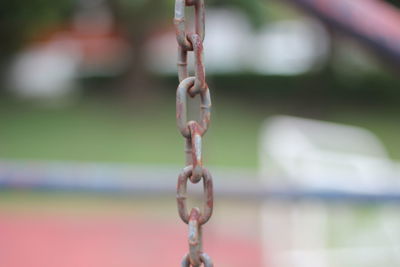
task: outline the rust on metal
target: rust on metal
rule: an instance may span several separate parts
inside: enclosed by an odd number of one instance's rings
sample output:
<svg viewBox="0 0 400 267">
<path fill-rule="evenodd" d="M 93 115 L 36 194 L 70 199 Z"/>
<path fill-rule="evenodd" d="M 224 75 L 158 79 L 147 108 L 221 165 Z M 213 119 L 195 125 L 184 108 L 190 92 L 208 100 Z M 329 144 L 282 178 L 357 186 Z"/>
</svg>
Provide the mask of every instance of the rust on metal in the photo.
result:
<svg viewBox="0 0 400 267">
<path fill-rule="evenodd" d="M 204 91 L 208 88 L 205 79 L 205 68 L 203 62 L 203 44 L 201 38 L 198 34 L 193 34 L 189 35 L 189 40 L 192 44 L 193 50 L 195 57 L 195 75 L 196 79 L 193 88 L 190 88 L 189 91 L 190 95 L 193 96 L 200 91 Z"/>
<path fill-rule="evenodd" d="M 191 143 L 191 156 L 192 160 L 191 161 L 193 168 L 192 172 L 192 176 L 190 178 L 191 182 L 194 183 L 198 183 L 200 180 L 202 176 L 202 164 L 203 166 L 202 159 L 202 138 L 201 131 L 198 126 L 198 123 L 194 122 L 190 122 L 188 126 L 189 126 L 190 131 L 191 135 L 190 139 Z"/>
<path fill-rule="evenodd" d="M 205 253 L 202 253 L 200 256 L 200 258 L 205 267 L 212 267 L 214 266 L 212 261 L 210 257 Z M 186 254 L 182 260 L 181 267 L 189 267 L 191 266 L 190 259 L 190 254 Z M 193 264 L 192 266 L 194 267 Z"/>
<path fill-rule="evenodd" d="M 204 0 L 175 0 L 175 13 L 174 22 L 178 47 L 178 54 L 177 61 L 179 85 L 176 92 L 176 122 L 179 130 L 185 138 L 185 150 L 186 166 L 178 177 L 177 190 L 177 200 L 178 212 L 182 220 L 189 225 L 189 234 L 188 238 L 189 248 L 189 253 L 183 258 L 181 266 L 196 267 L 203 265 L 206 267 L 214 267 L 211 258 L 203 252 L 202 231 L 202 225 L 206 223 L 211 217 L 213 209 L 213 184 L 212 177 L 209 171 L 203 167 L 202 150 L 202 137 L 207 131 L 210 123 L 211 115 L 211 101 L 209 88 L 206 82 L 205 71 L 203 60 L 203 42 L 205 34 L 205 13 Z M 187 186 L 188 180 L 195 184 L 203 179 L 203 210 L 196 207 L 191 208 L 189 215 L 187 205 Z M 200 94 L 200 111 L 198 120 L 187 121 L 187 96 L 194 97 Z M 185 22 L 185 8 L 188 6 L 194 6 L 195 10 L 195 32 L 187 32 Z M 188 51 L 193 51 L 195 60 L 194 63 L 194 76 L 189 76 L 188 67 Z"/>
<path fill-rule="evenodd" d="M 196 207 L 191 210 L 189 217 L 189 233 L 188 237 L 190 261 L 192 266 L 200 266 L 202 262 L 200 257 L 202 253 L 202 228 L 200 224 L 199 223 L 200 214 L 200 210 Z"/>
<path fill-rule="evenodd" d="M 189 77 L 181 81 L 177 89 L 176 100 L 176 115 L 177 125 L 182 135 L 187 138 L 190 138 L 190 130 L 188 126 L 189 122 L 187 120 L 187 95 L 189 95 L 188 90 L 193 86 L 195 81 L 195 77 Z M 200 117 L 198 122 L 197 122 L 201 136 L 207 131 L 210 123 L 211 113 L 211 100 L 210 93 L 208 88 L 205 90 L 199 92 L 201 100 L 200 109 Z"/>
<path fill-rule="evenodd" d="M 187 58 L 187 50 L 180 46 L 178 48 L 178 59 L 177 63 L 178 69 L 178 76 L 179 82 L 181 82 L 186 78 L 188 77 Z"/>
<path fill-rule="evenodd" d="M 177 197 L 178 212 L 182 220 L 188 225 L 189 219 L 189 215 L 186 202 L 187 198 L 187 182 L 192 173 L 192 167 L 191 165 L 184 168 L 182 172 L 178 177 L 177 190 Z M 198 221 L 200 225 L 205 224 L 210 218 L 212 214 L 213 208 L 213 186 L 212 177 L 209 171 L 204 167 L 202 171 L 203 188 L 204 192 L 203 201 L 203 209 L 200 213 L 200 216 Z"/>
<path fill-rule="evenodd" d="M 188 51 L 192 51 L 193 48 L 187 37 L 186 27 L 185 22 L 185 6 L 195 6 L 195 33 L 201 37 L 201 41 L 203 41 L 205 36 L 205 13 L 204 0 L 175 0 L 175 12 L 174 23 L 177 40 L 178 44 L 183 48 Z"/>
<path fill-rule="evenodd" d="M 199 91 L 205 91 L 208 87 L 206 83 L 205 76 L 205 69 L 203 61 L 203 44 L 201 38 L 198 34 L 189 34 L 188 38 L 192 46 L 195 57 L 195 81 L 193 86 L 188 89 L 190 96 L 194 97 Z M 178 46 L 178 58 L 177 62 L 178 72 L 178 77 L 180 83 L 189 76 L 187 60 L 188 52 L 184 47 Z"/>
</svg>

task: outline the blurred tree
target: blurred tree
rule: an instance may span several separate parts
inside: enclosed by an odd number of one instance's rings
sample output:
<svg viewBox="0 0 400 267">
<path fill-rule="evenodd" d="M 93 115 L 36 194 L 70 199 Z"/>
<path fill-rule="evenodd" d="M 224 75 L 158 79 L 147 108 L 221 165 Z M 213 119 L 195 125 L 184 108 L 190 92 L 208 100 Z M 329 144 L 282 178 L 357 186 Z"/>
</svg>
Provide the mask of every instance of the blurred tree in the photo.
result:
<svg viewBox="0 0 400 267">
<path fill-rule="evenodd" d="M 151 80 L 145 66 L 145 44 L 151 34 L 163 27 L 164 23 L 173 15 L 173 1 L 145 0 L 109 0 L 109 3 L 115 15 L 116 21 L 123 31 L 127 36 L 130 43 L 132 56 L 128 65 L 127 76 L 122 86 L 124 92 L 128 93 L 131 97 L 143 99 L 144 96 L 148 94 L 149 87 L 152 87 Z"/>
<path fill-rule="evenodd" d="M 269 0 L 212 0 L 208 1 L 206 0 L 209 5 L 217 6 L 230 7 L 234 7 L 239 9 L 243 11 L 247 16 L 249 20 L 256 29 L 262 26 L 266 20 L 266 16 L 267 12 L 266 11 L 268 7 L 266 4 Z"/>
<path fill-rule="evenodd" d="M 400 7 L 400 1 L 398 0 L 385 0 L 388 2 L 398 7 Z"/>
<path fill-rule="evenodd" d="M 105 1 L 111 8 L 115 18 L 117 26 L 124 31 L 128 37 L 131 44 L 132 56 L 127 73 L 127 78 L 124 84 L 128 92 L 137 92 L 141 94 L 151 85 L 151 80 L 145 68 L 145 43 L 151 35 L 166 26 L 171 26 L 174 6 L 174 0 L 93 0 L 90 2 L 101 2 Z M 0 35 L 3 41 L 0 44 L 0 68 L 2 68 L 7 61 L 13 54 L 19 50 L 28 42 L 40 35 L 47 30 L 53 30 L 66 22 L 77 8 L 79 8 L 79 3 L 86 0 L 32 0 L 28 1 L 14 0 L 4 0 L 0 2 Z M 205 0 L 207 6 L 230 7 L 235 7 L 243 10 L 255 27 L 260 27 L 264 20 L 265 14 L 264 9 L 263 0 Z"/>
<path fill-rule="evenodd" d="M 151 86 L 151 80 L 145 68 L 145 43 L 149 36 L 155 32 L 159 31 L 166 25 L 171 26 L 174 7 L 174 0 L 161 1 L 159 0 L 108 0 L 116 16 L 117 23 L 122 26 L 128 36 L 131 43 L 132 51 L 132 57 L 124 86 L 130 94 L 133 93 L 133 97 L 140 95 L 141 100 L 148 89 Z M 206 0 L 207 6 L 214 6 L 235 7 L 242 10 L 247 14 L 249 19 L 256 28 L 261 26 L 265 18 L 264 5 L 262 0 Z"/>
<path fill-rule="evenodd" d="M 23 44 L 34 37 L 39 33 L 51 26 L 56 25 L 64 21 L 72 9 L 73 3 L 71 0 L 31 0 L 27 1 L 15 0 L 2 0 L 0 3 L 0 34 L 2 41 L 0 44 L 0 61 L 2 65 L 11 55 L 20 49 Z"/>
</svg>

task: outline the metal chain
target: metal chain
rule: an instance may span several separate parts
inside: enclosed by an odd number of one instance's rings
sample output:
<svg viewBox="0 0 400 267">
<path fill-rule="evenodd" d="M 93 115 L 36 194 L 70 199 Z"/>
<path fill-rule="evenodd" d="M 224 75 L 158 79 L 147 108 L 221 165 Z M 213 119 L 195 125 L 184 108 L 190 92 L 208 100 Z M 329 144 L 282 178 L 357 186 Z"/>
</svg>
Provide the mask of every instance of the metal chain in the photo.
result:
<svg viewBox="0 0 400 267">
<path fill-rule="evenodd" d="M 178 177 L 177 190 L 177 199 L 178 211 L 181 218 L 189 227 L 189 234 L 188 239 L 189 247 L 189 251 L 184 257 L 181 263 L 181 267 L 198 267 L 202 265 L 206 267 L 213 267 L 212 259 L 203 251 L 202 240 L 202 225 L 206 223 L 211 217 L 213 209 L 213 184 L 212 177 L 209 171 L 203 167 L 202 156 L 202 138 L 209 126 L 211 111 L 211 101 L 209 89 L 205 79 L 205 70 L 203 62 L 203 42 L 205 34 L 205 15 L 204 0 L 175 0 L 175 15 L 174 22 L 178 46 L 178 69 L 179 85 L 177 89 L 176 100 L 176 119 L 178 128 L 185 139 L 186 166 Z M 195 207 L 188 211 L 186 202 L 187 196 L 187 186 L 188 180 L 195 184 L 203 179 L 203 210 Z M 200 117 L 198 121 L 187 121 L 187 97 L 194 97 L 200 95 Z M 194 6 L 195 10 L 195 27 L 194 32 L 186 32 L 185 17 L 185 8 L 188 6 Z M 194 76 L 189 76 L 187 65 L 187 57 L 189 51 L 193 51 L 195 59 L 195 71 Z"/>
</svg>

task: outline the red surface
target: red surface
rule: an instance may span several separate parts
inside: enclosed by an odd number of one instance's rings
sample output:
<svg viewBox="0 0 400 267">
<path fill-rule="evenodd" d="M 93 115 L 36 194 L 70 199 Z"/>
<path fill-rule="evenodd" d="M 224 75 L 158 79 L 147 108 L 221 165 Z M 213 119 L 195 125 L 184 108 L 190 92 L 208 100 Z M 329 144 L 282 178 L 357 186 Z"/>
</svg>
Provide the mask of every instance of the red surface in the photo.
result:
<svg viewBox="0 0 400 267">
<path fill-rule="evenodd" d="M 187 250 L 185 225 L 181 223 L 169 224 L 159 221 L 149 221 L 130 218 L 116 218 L 108 219 L 103 217 L 89 218 L 72 218 L 48 216 L 43 217 L 0 215 L 0 266 L 12 267 L 125 267 L 180 266 L 180 259 Z M 236 237 L 220 235 L 211 229 L 205 237 L 205 249 L 212 258 L 218 267 L 260 266 L 260 248 L 257 242 Z"/>
</svg>

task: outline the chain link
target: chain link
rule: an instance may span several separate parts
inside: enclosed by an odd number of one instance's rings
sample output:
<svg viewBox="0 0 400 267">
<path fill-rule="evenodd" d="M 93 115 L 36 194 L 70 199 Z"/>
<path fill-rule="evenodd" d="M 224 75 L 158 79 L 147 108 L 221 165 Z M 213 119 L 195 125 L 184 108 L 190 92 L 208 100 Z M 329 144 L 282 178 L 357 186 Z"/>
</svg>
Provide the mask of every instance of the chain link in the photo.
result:
<svg viewBox="0 0 400 267">
<path fill-rule="evenodd" d="M 193 49 L 192 45 L 189 41 L 187 37 L 186 27 L 185 22 L 185 10 L 186 6 L 195 6 L 195 33 L 201 37 L 201 43 L 204 39 L 205 35 L 205 15 L 204 0 L 175 0 L 175 15 L 174 22 L 177 39 L 179 46 L 187 50 L 192 51 Z"/>
<path fill-rule="evenodd" d="M 177 193 L 177 197 L 178 211 L 181 218 L 185 223 L 189 223 L 189 215 L 186 202 L 187 196 L 187 182 L 192 173 L 192 164 L 184 168 L 182 173 L 178 176 Z M 213 187 L 212 178 L 210 172 L 206 168 L 202 168 L 202 175 L 204 192 L 203 203 L 203 211 L 198 218 L 198 222 L 201 226 L 208 221 L 212 214 L 213 206 Z"/>
<path fill-rule="evenodd" d="M 177 190 L 177 198 L 178 212 L 181 218 L 189 227 L 189 234 L 188 238 L 189 252 L 184 257 L 181 264 L 182 267 L 198 267 L 202 265 L 206 267 L 213 267 L 212 259 L 203 251 L 202 232 L 202 225 L 206 223 L 211 217 L 213 209 L 213 182 L 211 174 L 207 169 L 203 167 L 202 152 L 202 137 L 207 131 L 210 123 L 211 111 L 211 101 L 209 89 L 205 77 L 205 70 L 203 62 L 203 42 L 205 34 L 205 15 L 204 0 L 175 0 L 175 15 L 174 22 L 178 46 L 178 63 L 177 61 L 179 83 L 176 96 L 176 120 L 178 128 L 185 139 L 185 144 L 186 166 L 178 177 Z M 188 212 L 187 203 L 187 186 L 188 180 L 192 183 L 197 183 L 203 179 L 203 210 L 195 207 Z M 200 95 L 200 115 L 198 121 L 187 121 L 187 97 L 194 97 Z M 186 31 L 185 18 L 185 8 L 188 6 L 194 6 L 195 12 L 195 26 L 194 32 L 190 32 Z M 188 52 L 194 52 L 194 76 L 190 76 L 188 70 L 187 65 Z"/>
</svg>

